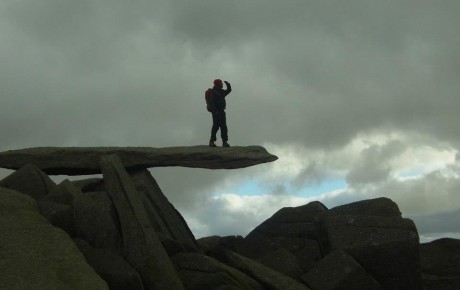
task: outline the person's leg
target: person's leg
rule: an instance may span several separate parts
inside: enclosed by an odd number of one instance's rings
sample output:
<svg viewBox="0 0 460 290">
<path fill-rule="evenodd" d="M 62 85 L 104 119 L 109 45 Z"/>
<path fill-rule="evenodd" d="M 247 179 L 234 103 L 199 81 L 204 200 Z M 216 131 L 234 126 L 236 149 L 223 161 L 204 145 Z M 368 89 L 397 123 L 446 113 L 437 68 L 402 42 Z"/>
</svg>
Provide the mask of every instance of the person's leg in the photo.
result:
<svg viewBox="0 0 460 290">
<path fill-rule="evenodd" d="M 211 136 L 209 144 L 209 146 L 213 147 L 217 146 L 214 143 L 217 139 L 216 135 L 219 128 L 219 124 L 218 115 L 217 113 L 212 113 L 212 123 L 213 123 L 211 131 Z"/>
<path fill-rule="evenodd" d="M 222 113 L 220 120 L 221 136 L 224 148 L 225 147 L 229 147 L 228 140 L 228 130 L 226 122 L 226 114 L 227 113 L 223 112 Z"/>
</svg>

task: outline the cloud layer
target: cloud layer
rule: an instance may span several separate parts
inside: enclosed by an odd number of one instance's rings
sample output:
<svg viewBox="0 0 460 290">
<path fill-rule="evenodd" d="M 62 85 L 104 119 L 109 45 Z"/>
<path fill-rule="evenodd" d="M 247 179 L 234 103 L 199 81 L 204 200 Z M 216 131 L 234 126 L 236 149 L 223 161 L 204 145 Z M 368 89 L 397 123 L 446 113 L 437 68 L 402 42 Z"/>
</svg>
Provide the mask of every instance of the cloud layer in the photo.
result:
<svg viewBox="0 0 460 290">
<path fill-rule="evenodd" d="M 460 227 L 452 221 L 460 209 L 458 152 L 460 144 L 459 123 L 460 60 L 457 55 L 460 47 L 458 1 L 342 1 L 249 1 L 133 1 L 126 3 L 107 1 L 8 0 L 0 2 L 0 118 L 1 150 L 40 146 L 172 146 L 206 144 L 210 133 L 210 117 L 205 109 L 203 93 L 215 77 L 231 81 L 234 91 L 229 95 L 227 115 L 231 145 L 263 145 L 281 158 L 275 163 L 238 171 L 216 171 L 181 169 L 151 169 L 168 197 L 182 210 L 199 235 L 244 232 L 281 207 L 319 199 L 329 206 L 365 198 L 388 196 L 396 201 L 404 214 L 413 216 L 422 232 L 460 232 Z M 258 194 L 246 192 L 250 187 Z"/>
</svg>

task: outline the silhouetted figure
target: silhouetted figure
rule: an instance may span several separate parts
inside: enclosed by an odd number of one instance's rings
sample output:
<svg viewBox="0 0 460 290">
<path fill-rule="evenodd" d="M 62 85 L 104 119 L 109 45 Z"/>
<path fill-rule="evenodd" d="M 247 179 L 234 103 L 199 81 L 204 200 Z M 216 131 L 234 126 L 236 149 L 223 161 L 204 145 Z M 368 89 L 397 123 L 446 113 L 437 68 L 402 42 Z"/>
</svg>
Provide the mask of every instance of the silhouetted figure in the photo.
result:
<svg viewBox="0 0 460 290">
<path fill-rule="evenodd" d="M 214 142 L 217 140 L 216 135 L 220 127 L 221 132 L 221 136 L 224 147 L 231 147 L 228 143 L 228 131 L 226 123 L 226 115 L 225 111 L 226 107 L 226 97 L 232 90 L 230 83 L 226 81 L 224 81 L 226 85 L 226 90 L 223 89 L 223 83 L 221 79 L 217 79 L 213 81 L 214 85 L 210 92 L 210 95 L 208 105 L 208 109 L 212 114 L 212 119 L 213 123 L 211 133 L 211 138 L 209 144 L 210 147 L 216 147 Z"/>
</svg>

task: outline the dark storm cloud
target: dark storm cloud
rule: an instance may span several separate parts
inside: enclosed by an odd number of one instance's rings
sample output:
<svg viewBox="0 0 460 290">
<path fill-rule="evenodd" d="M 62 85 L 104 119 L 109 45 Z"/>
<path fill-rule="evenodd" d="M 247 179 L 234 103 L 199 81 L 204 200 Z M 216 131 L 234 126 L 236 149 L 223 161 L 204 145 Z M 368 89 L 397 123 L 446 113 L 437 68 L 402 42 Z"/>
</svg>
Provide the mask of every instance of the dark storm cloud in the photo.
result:
<svg viewBox="0 0 460 290">
<path fill-rule="evenodd" d="M 187 169 L 152 169 L 166 194 L 180 209 L 197 209 L 224 184 L 262 176 L 267 188 L 276 188 L 286 196 L 288 186 L 281 180 L 288 171 L 296 172 L 289 185 L 293 188 L 318 183 L 332 175 L 343 174 L 352 186 L 379 187 L 368 193 L 345 193 L 330 200 L 345 202 L 378 194 L 395 196 L 411 214 L 427 208 L 417 206 L 418 195 L 413 192 L 420 191 L 426 204 L 435 199 L 426 189 L 437 188 L 446 193 L 436 208 L 439 212 L 457 187 L 457 177 L 426 176 L 417 182 L 400 183 L 391 178 L 396 169 L 394 161 L 406 153 L 407 142 L 415 143 L 418 135 L 426 137 L 425 144 L 434 150 L 457 150 L 460 145 L 458 126 L 459 121 L 460 59 L 457 55 L 460 48 L 459 19 L 460 1 L 284 1 L 205 1 L 148 1 L 136 0 L 131 2 L 50 0 L 38 1 L 27 0 L 15 1 L 0 1 L 0 118 L 1 150 L 40 146 L 170 146 L 206 144 L 209 137 L 210 117 L 205 109 L 203 93 L 215 77 L 230 80 L 234 89 L 228 100 L 228 118 L 230 141 L 233 145 L 266 144 L 272 148 L 288 148 L 280 151 L 286 160 L 293 145 L 310 149 L 295 153 L 295 158 L 308 160 L 300 169 L 279 161 L 285 168 L 259 167 L 245 171 L 212 171 Z M 345 150 L 350 142 L 368 135 L 391 135 L 395 131 L 409 137 L 398 143 L 371 144 L 357 153 Z M 224 200 L 209 203 L 225 209 Z M 326 157 L 315 159 L 318 151 Z M 267 176 L 277 181 L 271 185 Z M 327 160 L 327 156 L 334 156 L 334 161 Z M 264 175 L 274 169 L 274 175 Z"/>
<path fill-rule="evenodd" d="M 217 3 L 206 1 L 200 1 L 187 4 L 175 1 L 171 23 L 172 34 L 191 43 L 198 54 L 202 51 L 212 55 L 215 50 L 223 50 L 233 62 L 246 62 L 250 65 L 234 74 L 240 74 L 239 83 L 252 83 L 259 88 L 251 95 L 244 94 L 244 101 L 247 105 L 276 118 L 268 120 L 260 115 L 249 116 L 257 129 L 257 139 L 269 135 L 278 142 L 284 139 L 295 140 L 315 146 L 334 146 L 349 141 L 357 132 L 392 127 L 408 130 L 427 130 L 431 133 L 458 142 L 451 120 L 456 117 L 454 108 L 460 103 L 455 93 L 459 88 L 457 80 L 458 67 L 453 47 L 458 47 L 460 38 L 455 30 L 457 20 L 454 12 L 459 5 L 452 0 L 439 6 L 431 1 L 377 2 L 360 1 L 326 2 L 290 1 L 281 6 L 272 1 L 236 1 Z M 287 130 L 272 131 L 273 119 L 282 121 Z M 241 121 L 236 126 L 245 127 Z"/>
<path fill-rule="evenodd" d="M 13 141 L 22 139 L 23 146 L 66 145 L 149 144 L 153 135 L 165 134 L 164 126 L 171 128 L 182 125 L 167 118 L 174 107 L 170 104 L 170 95 L 162 96 L 169 89 L 165 81 L 162 88 L 157 83 L 173 73 L 163 68 L 167 61 L 155 62 L 164 55 L 156 55 L 152 60 L 152 54 L 145 54 L 152 42 L 144 28 L 155 23 L 146 19 L 154 16 L 156 11 L 152 8 L 103 2 L 44 1 L 39 3 L 32 1 L 15 1 L 2 4 L 2 62 L 2 99 L 5 110 L 1 116 L 3 125 L 2 132 L 6 141 L 2 144 L 6 149 L 22 146 Z M 147 38 L 146 45 L 139 55 L 137 38 Z M 161 46 L 157 49 L 167 51 L 167 47 Z M 171 48 L 168 53 L 175 55 Z"/>
<path fill-rule="evenodd" d="M 172 99 L 201 94 L 214 74 L 234 82 L 235 91 L 231 102 L 230 121 L 233 128 L 240 128 L 237 137 L 248 142 L 299 142 L 319 147 L 344 145 L 359 132 L 391 127 L 420 130 L 454 141 L 458 139 L 453 123 L 457 115 L 454 109 L 460 102 L 456 95 L 458 91 L 456 53 L 460 38 L 455 31 L 457 20 L 455 14 L 456 2 L 448 2 L 438 5 L 432 1 L 378 2 L 358 1 L 326 2 L 290 1 L 281 5 L 274 1 L 230 1 L 226 2 L 200 1 L 162 1 L 152 4 L 137 0 L 129 4 L 83 1 L 76 3 L 72 1 L 8 1 L 3 7 L 6 42 L 8 65 L 3 72 L 16 72 L 8 77 L 17 84 L 4 86 L 10 96 L 30 101 L 30 95 L 44 103 L 57 102 L 57 108 L 81 113 L 92 110 L 103 111 L 107 101 L 124 108 L 128 98 L 140 103 L 143 99 L 153 102 L 151 114 L 139 120 L 154 124 L 166 120 L 161 112 L 179 110 L 179 116 L 191 111 L 169 105 Z M 40 110 L 29 108 L 32 120 L 41 120 L 47 107 Z M 70 109 L 65 101 L 59 106 L 60 98 L 84 100 Z M 184 127 L 184 122 L 171 122 L 171 128 Z M 97 120 L 107 120 L 106 116 L 93 116 Z M 192 107 L 194 113 L 199 113 L 201 106 Z M 188 58 L 190 63 L 181 65 Z M 127 130 L 127 124 L 120 129 Z"/>
</svg>

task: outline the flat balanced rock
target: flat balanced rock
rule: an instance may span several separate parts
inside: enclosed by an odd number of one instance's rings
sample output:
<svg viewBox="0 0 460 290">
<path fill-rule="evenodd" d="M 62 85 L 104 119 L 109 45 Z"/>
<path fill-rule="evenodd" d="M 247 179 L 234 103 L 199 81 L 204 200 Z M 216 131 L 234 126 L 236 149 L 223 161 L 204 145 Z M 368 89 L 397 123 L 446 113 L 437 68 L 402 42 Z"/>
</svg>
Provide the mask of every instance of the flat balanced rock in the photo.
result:
<svg viewBox="0 0 460 290">
<path fill-rule="evenodd" d="M 163 148 L 143 147 L 40 147 L 6 151 L 0 153 L 0 167 L 15 170 L 31 163 L 50 175 L 81 175 L 101 173 L 100 166 L 100 157 L 115 154 L 119 156 L 125 168 L 130 169 L 140 169 L 154 167 L 179 166 L 184 167 L 214 169 L 231 169 L 242 168 L 277 160 L 277 156 L 268 153 L 266 149 L 260 146 L 234 147 L 227 148 L 221 147 L 213 148 L 206 146 L 189 146 L 185 147 L 167 147 Z"/>
</svg>

